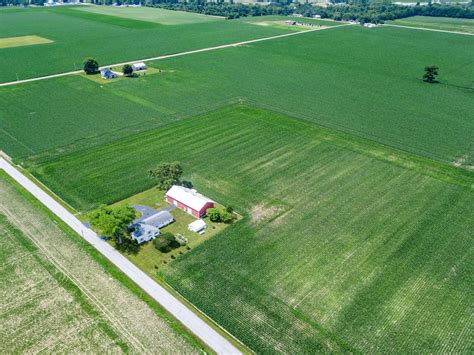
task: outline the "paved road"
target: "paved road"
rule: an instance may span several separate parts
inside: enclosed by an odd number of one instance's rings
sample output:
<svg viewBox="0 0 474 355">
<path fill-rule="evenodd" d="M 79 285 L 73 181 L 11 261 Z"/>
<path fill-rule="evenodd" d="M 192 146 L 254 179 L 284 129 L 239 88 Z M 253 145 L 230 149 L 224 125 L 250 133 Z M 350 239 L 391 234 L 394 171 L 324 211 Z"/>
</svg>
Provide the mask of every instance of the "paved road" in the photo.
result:
<svg viewBox="0 0 474 355">
<path fill-rule="evenodd" d="M 166 59 L 176 57 L 190 55 L 198 53 L 211 51 L 244 45 L 254 43 L 282 38 L 291 36 L 300 35 L 310 32 L 326 30 L 349 25 L 347 24 L 342 24 L 344 25 L 319 28 L 317 28 L 310 30 L 294 32 L 285 34 L 268 37 L 245 41 L 211 47 L 189 51 L 166 55 L 141 59 L 136 59 L 131 61 L 107 65 L 102 67 L 122 66 L 126 64 L 130 64 L 132 62 L 146 62 Z M 27 79 L 14 81 L 10 82 L 0 83 L 0 87 L 8 86 L 37 81 L 44 80 L 66 76 L 78 74 L 82 73 L 84 71 L 80 70 L 78 71 L 73 71 L 62 73 Z"/>
<path fill-rule="evenodd" d="M 27 190 L 50 210 L 93 246 L 159 303 L 170 313 L 212 349 L 219 354 L 240 354 L 239 350 L 206 323 L 165 289 L 148 276 L 106 242 L 102 241 L 95 232 L 85 226 L 73 215 L 2 157 L 0 157 L 0 169 L 2 169 L 17 182 Z"/>
<path fill-rule="evenodd" d="M 456 31 L 443 30 L 428 28 L 418 27 L 401 25 L 389 24 L 385 24 L 382 26 L 393 27 L 404 28 L 417 30 L 428 31 L 446 33 L 455 34 L 459 35 L 463 35 L 474 36 L 474 34 Z"/>
</svg>

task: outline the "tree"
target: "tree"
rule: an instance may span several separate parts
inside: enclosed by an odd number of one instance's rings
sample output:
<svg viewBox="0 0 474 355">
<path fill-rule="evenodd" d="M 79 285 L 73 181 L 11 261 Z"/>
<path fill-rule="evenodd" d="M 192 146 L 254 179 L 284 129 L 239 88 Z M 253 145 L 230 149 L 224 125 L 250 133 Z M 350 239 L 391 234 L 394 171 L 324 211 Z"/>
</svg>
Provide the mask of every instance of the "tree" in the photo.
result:
<svg viewBox="0 0 474 355">
<path fill-rule="evenodd" d="M 85 73 L 89 75 L 94 74 L 98 72 L 99 66 L 98 62 L 94 59 L 93 58 L 89 58 L 85 60 L 83 64 L 84 64 L 83 68 Z"/>
<path fill-rule="evenodd" d="M 233 222 L 234 218 L 233 214 L 226 211 L 223 211 L 221 214 L 221 221 L 224 223 L 229 224 Z"/>
<path fill-rule="evenodd" d="M 425 72 L 423 76 L 423 80 L 426 82 L 431 83 L 437 82 L 436 77 L 438 74 L 438 67 L 434 65 L 430 65 L 432 66 L 426 66 L 425 68 Z"/>
<path fill-rule="evenodd" d="M 127 205 L 120 207 L 110 207 L 105 205 L 101 205 L 95 210 L 89 213 L 89 220 L 92 226 L 98 233 L 108 237 L 113 237 L 119 246 L 123 244 L 123 238 L 130 224 L 136 217 L 136 211 L 131 207 Z"/>
<path fill-rule="evenodd" d="M 207 209 L 206 213 L 209 217 L 212 222 L 220 222 L 221 220 L 221 212 L 216 208 L 210 208 L 208 209 Z"/>
<path fill-rule="evenodd" d="M 154 169 L 149 170 L 149 177 L 157 180 L 157 187 L 162 190 L 167 190 L 173 185 L 179 183 L 183 170 L 179 162 L 171 162 L 173 163 L 166 162 L 161 163 Z"/>
<path fill-rule="evenodd" d="M 234 211 L 233 207 L 231 206 L 227 206 L 225 209 L 225 211 L 232 214 Z"/>
<path fill-rule="evenodd" d="M 152 241 L 155 247 L 155 248 L 164 253 L 167 253 L 176 248 L 180 247 L 180 244 L 176 239 L 173 234 L 172 234 L 168 232 L 164 232 L 159 235 L 159 237 Z"/>
<path fill-rule="evenodd" d="M 131 65 L 129 64 L 125 64 L 122 69 L 123 74 L 126 76 L 131 76 L 133 73 L 133 69 Z"/>
</svg>

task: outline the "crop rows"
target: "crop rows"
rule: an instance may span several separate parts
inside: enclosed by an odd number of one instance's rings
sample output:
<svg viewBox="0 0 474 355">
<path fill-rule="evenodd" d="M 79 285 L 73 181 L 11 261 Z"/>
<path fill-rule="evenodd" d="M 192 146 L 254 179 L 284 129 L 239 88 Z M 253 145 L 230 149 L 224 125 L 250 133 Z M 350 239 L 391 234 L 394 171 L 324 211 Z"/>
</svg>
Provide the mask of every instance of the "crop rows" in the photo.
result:
<svg viewBox="0 0 474 355">
<path fill-rule="evenodd" d="M 470 340 L 464 336 L 470 327 L 470 300 L 473 248 L 470 233 L 474 225 L 473 175 L 454 168 L 437 168 L 435 162 L 424 162 L 403 153 L 321 129 L 269 112 L 245 106 L 236 106 L 167 126 L 160 130 L 141 134 L 126 140 L 72 154 L 33 168 L 34 173 L 70 202 L 82 208 L 89 208 L 97 203 L 117 200 L 151 186 L 145 171 L 159 161 L 178 160 L 183 163 L 186 177 L 201 191 L 246 215 L 246 219 L 174 262 L 169 269 L 168 281 L 189 299 L 256 351 L 310 352 L 317 348 L 322 351 L 409 352 L 444 350 L 454 352 L 468 351 Z"/>
</svg>

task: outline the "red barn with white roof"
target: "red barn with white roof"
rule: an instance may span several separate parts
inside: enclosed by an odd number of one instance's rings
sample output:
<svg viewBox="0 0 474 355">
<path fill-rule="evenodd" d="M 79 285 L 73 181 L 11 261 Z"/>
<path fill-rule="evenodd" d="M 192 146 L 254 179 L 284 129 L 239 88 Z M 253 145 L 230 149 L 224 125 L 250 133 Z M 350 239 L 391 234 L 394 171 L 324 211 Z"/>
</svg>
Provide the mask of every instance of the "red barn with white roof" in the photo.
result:
<svg viewBox="0 0 474 355">
<path fill-rule="evenodd" d="M 166 198 L 167 202 L 174 205 L 184 211 L 192 215 L 197 218 L 199 218 L 205 215 L 208 208 L 214 208 L 214 201 L 213 201 L 199 193 L 195 190 L 176 185 L 175 185 L 170 188 L 166 194 Z"/>
</svg>

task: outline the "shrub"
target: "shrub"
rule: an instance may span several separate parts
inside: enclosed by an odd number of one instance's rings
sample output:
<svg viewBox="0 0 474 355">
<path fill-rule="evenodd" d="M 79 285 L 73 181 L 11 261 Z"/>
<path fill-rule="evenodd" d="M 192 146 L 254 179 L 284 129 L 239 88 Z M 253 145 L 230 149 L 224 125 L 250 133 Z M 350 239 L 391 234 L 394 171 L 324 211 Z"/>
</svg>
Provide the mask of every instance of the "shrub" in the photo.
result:
<svg viewBox="0 0 474 355">
<path fill-rule="evenodd" d="M 226 211 L 225 211 L 221 213 L 221 221 L 228 224 L 232 223 L 234 219 L 233 214 Z"/>
<path fill-rule="evenodd" d="M 174 249 L 178 248 L 180 245 L 176 240 L 173 234 L 169 233 L 170 232 L 167 232 L 160 234 L 160 236 L 153 241 L 155 248 L 164 253 L 167 253 Z"/>
<path fill-rule="evenodd" d="M 208 212 L 206 212 L 212 222 L 220 222 L 221 220 L 221 212 L 216 208 L 211 208 L 206 211 Z"/>
</svg>

